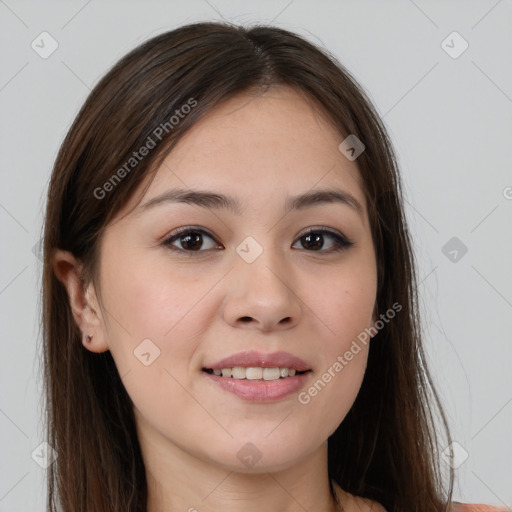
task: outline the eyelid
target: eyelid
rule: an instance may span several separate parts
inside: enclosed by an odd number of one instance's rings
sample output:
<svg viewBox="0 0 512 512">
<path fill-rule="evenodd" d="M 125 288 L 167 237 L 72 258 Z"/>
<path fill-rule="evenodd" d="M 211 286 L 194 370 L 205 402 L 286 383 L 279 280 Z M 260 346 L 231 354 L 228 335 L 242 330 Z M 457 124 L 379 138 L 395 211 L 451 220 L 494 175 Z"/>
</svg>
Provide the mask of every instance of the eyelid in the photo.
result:
<svg viewBox="0 0 512 512">
<path fill-rule="evenodd" d="M 297 235 L 297 238 L 300 238 L 313 232 L 325 232 L 329 234 L 336 235 L 342 238 L 348 242 L 348 238 L 341 232 L 333 228 L 327 226 L 321 225 L 317 225 L 306 228 Z"/>
<path fill-rule="evenodd" d="M 164 236 L 163 239 L 164 243 L 170 239 L 174 238 L 183 233 L 192 232 L 198 232 L 205 233 L 213 239 L 217 239 L 214 235 L 205 228 L 199 226 L 191 225 L 187 225 L 189 226 L 184 226 L 176 229 L 169 233 Z"/>
</svg>

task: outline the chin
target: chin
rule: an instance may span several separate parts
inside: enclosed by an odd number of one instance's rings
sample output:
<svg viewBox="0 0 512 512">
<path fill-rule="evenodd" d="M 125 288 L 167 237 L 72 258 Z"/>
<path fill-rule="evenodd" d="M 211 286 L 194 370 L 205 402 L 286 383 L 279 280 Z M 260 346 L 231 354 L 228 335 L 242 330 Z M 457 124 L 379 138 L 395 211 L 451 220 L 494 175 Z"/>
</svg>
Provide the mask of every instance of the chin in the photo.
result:
<svg viewBox="0 0 512 512">
<path fill-rule="evenodd" d="M 314 445 L 309 448 L 305 446 L 305 439 L 294 439 L 289 436 L 277 436 L 272 440 L 259 433 L 252 438 L 246 437 L 242 442 L 236 439 L 230 439 L 218 453 L 208 455 L 211 461 L 227 470 L 239 473 L 252 474 L 283 471 L 297 465 L 299 461 L 315 450 Z M 301 447 L 301 451 L 297 452 L 297 447 Z"/>
</svg>

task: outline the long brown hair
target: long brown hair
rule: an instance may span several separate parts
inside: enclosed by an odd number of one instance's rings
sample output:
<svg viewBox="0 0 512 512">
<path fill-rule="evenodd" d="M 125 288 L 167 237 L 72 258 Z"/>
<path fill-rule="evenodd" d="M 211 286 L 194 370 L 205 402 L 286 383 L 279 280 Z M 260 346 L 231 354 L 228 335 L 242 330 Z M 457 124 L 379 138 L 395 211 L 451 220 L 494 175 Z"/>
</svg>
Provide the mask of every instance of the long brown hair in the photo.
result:
<svg viewBox="0 0 512 512">
<path fill-rule="evenodd" d="M 367 147 L 357 160 L 364 185 L 378 265 L 377 313 L 386 311 L 397 301 L 404 309 L 378 332 L 371 344 L 367 369 L 359 394 L 347 416 L 328 440 L 328 476 L 350 493 L 381 502 L 388 511 L 442 512 L 450 501 L 454 476 L 450 470 L 447 486 L 438 457 L 439 429 L 450 439 L 446 420 L 429 376 L 422 347 L 415 264 L 402 204 L 402 191 L 395 156 L 383 124 L 361 87 L 332 55 L 288 31 L 270 26 L 241 27 L 225 23 L 196 23 L 151 38 L 121 59 L 96 85 L 74 121 L 58 153 L 49 186 L 45 224 L 42 310 L 44 375 L 47 440 L 59 457 L 48 470 L 48 510 L 110 512 L 146 511 L 147 490 L 144 466 L 136 433 L 132 404 L 109 351 L 95 354 L 82 347 L 80 331 L 74 320 L 65 288 L 56 277 L 51 261 L 56 248 L 70 251 L 83 265 L 83 284 L 95 280 L 99 245 L 103 229 L 140 187 L 188 129 L 220 103 L 248 89 L 262 90 L 277 83 L 295 88 L 326 113 L 342 138 L 355 134 Z M 155 132 L 160 135 L 157 146 L 127 172 L 118 172 Z M 197 104 L 174 126 L 168 120 L 192 98 Z M 114 174 L 123 177 L 112 184 Z"/>
</svg>

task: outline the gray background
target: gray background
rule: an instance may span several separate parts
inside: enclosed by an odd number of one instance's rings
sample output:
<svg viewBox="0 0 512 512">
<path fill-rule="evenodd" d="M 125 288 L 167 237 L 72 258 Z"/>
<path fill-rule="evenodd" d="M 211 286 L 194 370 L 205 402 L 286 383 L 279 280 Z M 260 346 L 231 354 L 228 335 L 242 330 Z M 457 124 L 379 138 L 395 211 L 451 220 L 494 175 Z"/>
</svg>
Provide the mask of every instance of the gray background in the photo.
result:
<svg viewBox="0 0 512 512">
<path fill-rule="evenodd" d="M 0 273 L 1 356 L 0 443 L 0 511 L 44 511 L 44 471 L 30 456 L 42 441 L 37 304 L 41 268 L 35 247 L 40 238 L 46 188 L 55 156 L 68 127 L 92 87 L 117 59 L 147 38 L 191 21 L 223 19 L 241 23 L 270 22 L 297 32 L 332 51 L 365 87 L 388 127 L 398 153 L 406 187 L 408 213 L 419 263 L 421 305 L 424 316 L 427 349 L 458 447 L 453 464 L 457 466 L 456 499 L 512 506 L 512 378 L 510 368 L 512 357 L 512 273 L 510 265 L 512 250 L 512 173 L 511 169 L 512 111 L 512 1 L 504 0 L 450 2 L 419 0 L 385 1 L 319 1 L 293 0 L 241 2 L 230 0 L 202 0 L 175 2 L 29 2 L 0 0 L 1 75 L 0 79 L 1 153 L 0 219 L 2 247 Z M 59 43 L 56 51 L 44 60 L 30 45 L 45 30 Z M 463 41 L 449 34 L 456 30 L 470 46 L 457 58 L 451 57 L 463 48 Z M 443 247 L 454 236 L 457 246 Z M 468 249 L 462 256 L 461 243 Z"/>
</svg>

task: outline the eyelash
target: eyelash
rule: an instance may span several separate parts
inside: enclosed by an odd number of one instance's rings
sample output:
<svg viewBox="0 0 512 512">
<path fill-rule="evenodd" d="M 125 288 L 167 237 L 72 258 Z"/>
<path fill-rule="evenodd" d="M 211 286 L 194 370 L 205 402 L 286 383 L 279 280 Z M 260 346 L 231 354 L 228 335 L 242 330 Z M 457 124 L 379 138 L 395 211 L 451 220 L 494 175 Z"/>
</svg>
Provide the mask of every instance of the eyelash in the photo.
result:
<svg viewBox="0 0 512 512">
<path fill-rule="evenodd" d="M 355 244 L 336 232 L 323 228 L 310 228 L 308 231 L 299 236 L 297 240 L 316 233 L 326 234 L 330 236 L 334 239 L 335 247 L 328 250 L 310 250 L 304 249 L 309 252 L 329 254 L 341 252 L 349 248 Z M 208 251 L 211 249 L 205 250 L 192 251 L 178 248 L 172 245 L 172 242 L 187 234 L 198 233 L 208 236 L 217 243 L 218 243 L 212 235 L 202 229 L 189 226 L 180 229 L 174 232 L 162 242 L 162 245 L 172 251 L 181 253 L 187 256 L 192 256 L 199 253 Z"/>
</svg>

